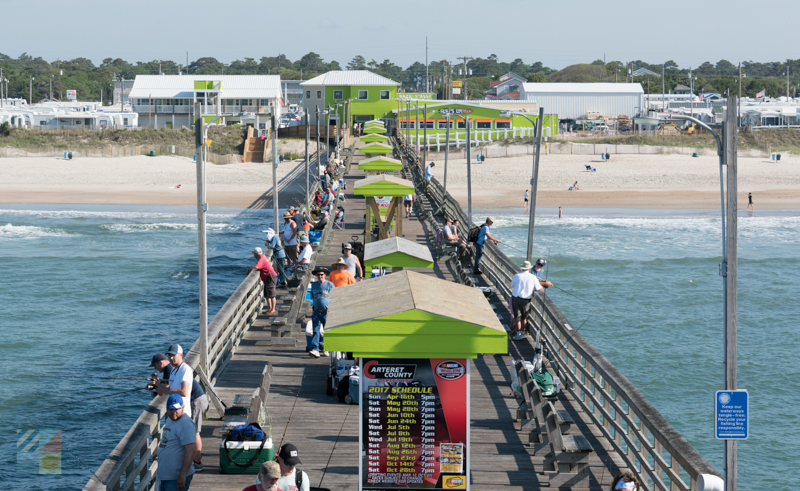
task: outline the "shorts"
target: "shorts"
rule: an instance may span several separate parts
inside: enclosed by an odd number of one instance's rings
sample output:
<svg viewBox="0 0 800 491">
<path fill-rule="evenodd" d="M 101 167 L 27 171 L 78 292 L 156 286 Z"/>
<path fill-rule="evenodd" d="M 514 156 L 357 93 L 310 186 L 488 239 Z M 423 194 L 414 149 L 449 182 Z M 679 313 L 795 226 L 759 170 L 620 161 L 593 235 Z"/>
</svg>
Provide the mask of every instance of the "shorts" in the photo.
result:
<svg viewBox="0 0 800 491">
<path fill-rule="evenodd" d="M 295 244 L 291 245 L 287 245 L 285 249 L 286 256 L 290 263 L 293 263 L 297 261 L 298 254 L 297 250 L 297 246 L 298 245 Z"/>
<path fill-rule="evenodd" d="M 530 312 L 531 308 L 531 299 L 527 299 L 515 297 L 512 297 L 512 302 L 513 312 L 514 318 L 526 318 Z"/>
<path fill-rule="evenodd" d="M 528 202 L 530 201 L 526 198 L 525 197 L 524 202 Z"/>
<path fill-rule="evenodd" d="M 413 201 L 411 200 L 404 200 L 404 205 L 407 206 L 411 206 L 413 203 Z"/>
<path fill-rule="evenodd" d="M 264 294 L 265 298 L 276 298 L 276 277 L 268 273 L 265 283 L 264 281 Z"/>
<path fill-rule="evenodd" d="M 197 433 L 200 433 L 202 427 L 203 417 L 204 412 L 208 409 L 209 405 L 207 396 L 205 394 L 195 399 L 191 400 L 190 404 L 191 404 L 192 417 L 191 418 L 195 425 L 197 429 Z"/>
</svg>

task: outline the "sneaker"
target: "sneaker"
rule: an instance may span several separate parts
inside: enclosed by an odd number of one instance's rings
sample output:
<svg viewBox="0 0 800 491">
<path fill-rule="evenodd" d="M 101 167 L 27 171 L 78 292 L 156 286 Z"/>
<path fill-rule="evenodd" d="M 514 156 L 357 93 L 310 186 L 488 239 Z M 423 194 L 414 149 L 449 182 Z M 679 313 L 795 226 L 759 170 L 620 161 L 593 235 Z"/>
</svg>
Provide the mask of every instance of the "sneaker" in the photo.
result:
<svg viewBox="0 0 800 491">
<path fill-rule="evenodd" d="M 204 471 L 204 467 L 202 463 L 198 462 L 193 462 L 193 464 L 195 472 L 202 472 Z"/>
<path fill-rule="evenodd" d="M 324 351 L 320 354 L 323 356 L 329 356 L 330 353 L 326 351 Z"/>
<path fill-rule="evenodd" d="M 320 354 L 319 351 L 315 350 L 311 350 L 310 352 L 309 350 L 309 356 L 313 358 L 320 358 Z"/>
</svg>

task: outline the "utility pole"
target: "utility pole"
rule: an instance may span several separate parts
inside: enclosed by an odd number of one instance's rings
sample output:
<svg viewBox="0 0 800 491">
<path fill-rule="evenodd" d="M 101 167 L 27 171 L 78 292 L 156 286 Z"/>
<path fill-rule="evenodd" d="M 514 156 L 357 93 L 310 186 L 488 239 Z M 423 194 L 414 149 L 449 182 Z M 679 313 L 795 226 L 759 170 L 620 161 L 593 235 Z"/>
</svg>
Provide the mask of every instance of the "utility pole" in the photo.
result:
<svg viewBox="0 0 800 491">
<path fill-rule="evenodd" d="M 121 72 L 120 77 L 121 86 L 120 105 L 120 111 L 124 113 L 124 78 Z"/>
<path fill-rule="evenodd" d="M 527 261 L 532 261 L 532 253 L 534 233 L 535 213 L 537 196 L 540 155 L 541 143 L 543 131 L 544 115 L 544 108 L 540 107 L 537 121 L 535 129 L 534 150 L 533 169 L 532 174 L 530 211 L 527 250 Z"/>
<path fill-rule="evenodd" d="M 306 176 L 305 197 L 306 212 L 308 213 L 310 209 L 310 200 L 309 196 L 310 190 L 310 171 L 309 148 L 310 127 L 309 126 L 309 113 L 308 108 L 305 108 L 305 172 Z"/>
<path fill-rule="evenodd" d="M 737 170 L 737 151 L 736 102 L 733 96 L 729 94 L 727 104 L 727 114 L 724 137 L 727 172 L 727 210 L 728 220 L 726 232 L 726 256 L 723 260 L 722 271 L 725 283 L 725 341 L 724 345 L 725 365 L 725 390 L 737 390 L 737 204 L 737 193 L 738 189 Z M 737 440 L 724 440 L 725 484 L 725 491 L 737 491 Z"/>
<path fill-rule="evenodd" d="M 209 376 L 208 367 L 208 332 L 207 271 L 206 224 L 206 214 L 208 210 L 206 201 L 204 149 L 205 145 L 205 124 L 200 108 L 201 102 L 196 102 L 195 107 L 196 120 L 195 125 L 195 145 L 196 163 L 197 197 L 198 240 L 199 278 L 199 338 L 201 342 L 201 365 L 205 373 Z"/>
<path fill-rule="evenodd" d="M 690 93 L 690 116 L 693 117 L 693 112 L 694 96 L 693 85 L 692 70 L 690 66 L 689 71 Z"/>
<path fill-rule="evenodd" d="M 666 111 L 665 90 L 665 66 L 666 65 L 662 64 L 662 109 L 665 113 Z"/>
<path fill-rule="evenodd" d="M 423 149 L 423 155 L 424 153 L 423 163 L 427 162 L 428 155 L 428 151 L 427 128 L 427 103 L 424 106 L 424 116 L 423 139 L 425 143 Z"/>
<path fill-rule="evenodd" d="M 275 112 L 278 110 L 276 105 L 274 105 L 272 115 L 272 147 L 273 167 L 272 171 L 273 183 L 273 210 L 275 231 L 279 231 L 280 219 L 278 215 L 279 205 L 278 180 L 277 178 L 278 158 L 277 152 L 278 138 L 278 126 Z"/>
<path fill-rule="evenodd" d="M 429 67 L 428 56 L 428 38 L 426 35 L 426 93 L 430 91 Z"/>
<path fill-rule="evenodd" d="M 789 94 L 789 60 L 787 59 L 786 71 L 787 81 L 786 96 L 788 102 Z"/>
<path fill-rule="evenodd" d="M 2 108 L 4 104 L 3 79 L 3 70 L 4 69 L 0 68 L 0 108 Z M 52 80 L 51 82 L 51 100 L 52 98 Z"/>
<path fill-rule="evenodd" d="M 63 70 L 60 69 L 60 63 L 58 64 L 59 70 L 59 100 L 60 102 L 63 98 L 63 94 L 62 87 L 61 77 L 63 73 Z"/>
<path fill-rule="evenodd" d="M 29 102 L 32 106 L 33 103 L 32 96 L 32 83 L 34 79 L 35 78 L 31 76 L 30 79 L 30 89 L 29 98 Z M 788 81 L 788 78 L 787 79 Z"/>
<path fill-rule="evenodd" d="M 319 166 L 322 161 L 320 155 L 320 110 L 318 104 L 316 107 L 316 128 L 317 150 L 317 165 Z"/>
<path fill-rule="evenodd" d="M 419 135 L 419 106 L 418 101 L 415 101 L 415 143 L 417 156 L 418 158 L 420 150 Z"/>
<path fill-rule="evenodd" d="M 472 191 L 471 180 L 471 160 L 470 121 L 469 116 L 465 117 L 466 131 L 466 141 L 467 145 L 466 149 L 467 165 L 468 208 L 468 230 L 473 226 L 472 215 L 472 196 L 471 189 Z"/>
<path fill-rule="evenodd" d="M 463 85 L 462 90 L 464 91 L 462 99 L 465 101 L 467 100 L 466 96 L 467 82 L 466 84 L 467 72 L 467 60 L 470 60 L 474 58 L 470 57 L 460 57 L 456 59 L 460 59 L 463 60 Z"/>
<path fill-rule="evenodd" d="M 739 88 L 738 101 L 737 120 L 737 124 L 740 128 L 741 126 L 741 97 L 742 83 L 742 79 L 741 62 L 739 62 Z"/>
</svg>

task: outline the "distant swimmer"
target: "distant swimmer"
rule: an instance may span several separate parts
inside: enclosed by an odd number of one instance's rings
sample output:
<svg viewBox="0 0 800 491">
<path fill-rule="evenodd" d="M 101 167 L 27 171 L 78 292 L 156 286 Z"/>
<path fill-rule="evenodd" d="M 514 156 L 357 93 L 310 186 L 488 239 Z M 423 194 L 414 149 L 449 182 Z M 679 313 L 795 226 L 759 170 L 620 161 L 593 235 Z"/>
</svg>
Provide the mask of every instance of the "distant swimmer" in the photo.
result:
<svg viewBox="0 0 800 491">
<path fill-rule="evenodd" d="M 753 202 L 752 193 L 748 193 L 748 200 L 747 211 L 754 211 L 754 206 Z"/>
</svg>

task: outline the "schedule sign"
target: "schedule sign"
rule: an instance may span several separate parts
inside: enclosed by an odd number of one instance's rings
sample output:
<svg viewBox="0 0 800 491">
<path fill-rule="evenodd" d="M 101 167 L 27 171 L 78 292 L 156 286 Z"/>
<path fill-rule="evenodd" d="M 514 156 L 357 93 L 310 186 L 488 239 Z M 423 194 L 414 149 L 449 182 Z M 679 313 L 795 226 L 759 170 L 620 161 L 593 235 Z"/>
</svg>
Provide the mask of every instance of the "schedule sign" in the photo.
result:
<svg viewBox="0 0 800 491">
<path fill-rule="evenodd" d="M 749 435 L 749 396 L 747 390 L 735 390 L 733 391 L 717 391 L 715 402 L 715 435 L 717 439 L 735 440 L 742 439 L 747 439 Z"/>
<path fill-rule="evenodd" d="M 468 460 L 469 444 L 469 367 L 467 359 L 365 359 L 361 364 L 360 489 L 375 491 L 421 488 L 436 490 L 453 489 L 468 489 L 469 464 Z"/>
</svg>

